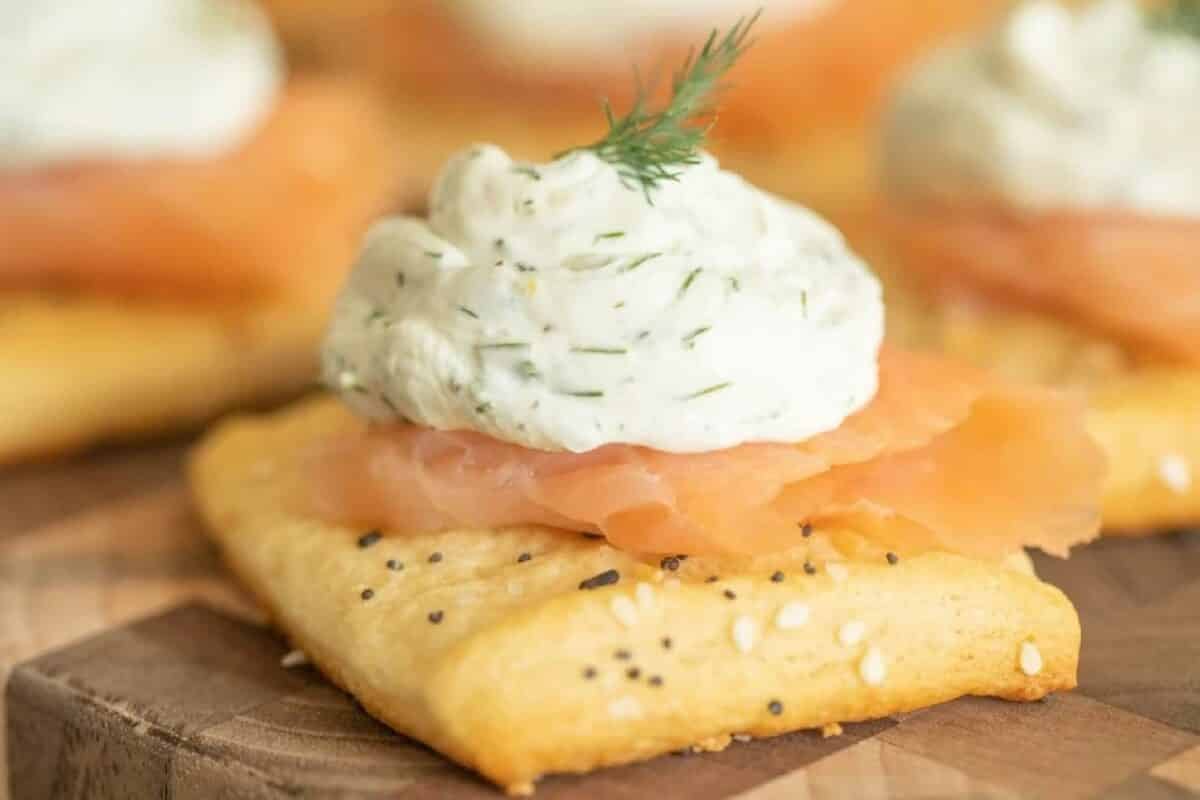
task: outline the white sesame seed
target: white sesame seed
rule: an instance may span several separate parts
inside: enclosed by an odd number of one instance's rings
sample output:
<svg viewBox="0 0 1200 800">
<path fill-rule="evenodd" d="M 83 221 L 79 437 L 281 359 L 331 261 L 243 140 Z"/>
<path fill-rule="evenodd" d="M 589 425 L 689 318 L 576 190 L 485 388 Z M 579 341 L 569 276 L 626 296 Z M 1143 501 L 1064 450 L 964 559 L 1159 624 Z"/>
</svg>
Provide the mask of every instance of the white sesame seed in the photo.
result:
<svg viewBox="0 0 1200 800">
<path fill-rule="evenodd" d="M 810 618 L 810 609 L 806 604 L 798 602 L 791 602 L 781 607 L 775 617 L 775 626 L 782 630 L 793 630 L 804 626 Z"/>
<path fill-rule="evenodd" d="M 1169 489 L 1176 493 L 1182 494 L 1188 492 L 1192 485 L 1192 473 L 1189 463 L 1182 457 L 1176 454 L 1170 454 L 1161 458 L 1158 465 L 1158 473 L 1161 480 Z"/>
<path fill-rule="evenodd" d="M 610 608 L 613 614 L 620 623 L 627 627 L 632 627 L 636 625 L 638 621 L 638 612 L 637 607 L 631 599 L 624 595 L 618 595 L 613 597 L 610 604 Z"/>
<path fill-rule="evenodd" d="M 866 631 L 866 624 L 861 621 L 855 620 L 844 623 L 840 628 L 838 634 L 838 639 L 843 646 L 850 647 L 859 644 L 864 638 Z"/>
<path fill-rule="evenodd" d="M 281 668 L 289 669 L 305 665 L 310 663 L 306 653 L 300 650 L 291 650 L 282 657 L 280 661 Z"/>
<path fill-rule="evenodd" d="M 737 742 L 742 743 L 750 742 L 753 738 L 751 735 L 742 733 L 737 733 L 732 735 L 732 739 Z"/>
<path fill-rule="evenodd" d="M 1034 643 L 1027 641 L 1021 644 L 1019 658 L 1020 667 L 1022 672 L 1026 675 L 1031 677 L 1040 673 L 1043 667 L 1043 660 L 1040 651 Z"/>
<path fill-rule="evenodd" d="M 878 647 L 872 646 L 867 651 L 859 663 L 859 674 L 863 681 L 870 686 L 879 686 L 884 682 L 887 672 L 887 666 L 882 652 Z"/>
<path fill-rule="evenodd" d="M 337 381 L 340 389 L 344 391 L 352 389 L 357 386 L 357 378 L 355 374 L 347 369 L 338 374 Z"/>
<path fill-rule="evenodd" d="M 655 598 L 653 588 L 648 584 L 640 581 L 636 586 L 635 591 L 635 595 L 638 605 L 642 610 L 647 612 L 652 611 L 655 605 Z"/>
<path fill-rule="evenodd" d="M 834 562 L 826 564 L 826 571 L 833 580 L 838 583 L 845 581 L 848 576 L 848 570 L 844 565 Z"/>
<path fill-rule="evenodd" d="M 749 653 L 754 647 L 758 637 L 758 626 L 754 619 L 748 616 L 740 616 L 734 622 L 731 633 L 736 648 L 743 653 Z"/>
<path fill-rule="evenodd" d="M 615 719 L 632 719 L 640 717 L 642 713 L 641 706 L 637 699 L 631 696 L 624 696 L 610 703 L 608 709 L 609 715 Z"/>
</svg>

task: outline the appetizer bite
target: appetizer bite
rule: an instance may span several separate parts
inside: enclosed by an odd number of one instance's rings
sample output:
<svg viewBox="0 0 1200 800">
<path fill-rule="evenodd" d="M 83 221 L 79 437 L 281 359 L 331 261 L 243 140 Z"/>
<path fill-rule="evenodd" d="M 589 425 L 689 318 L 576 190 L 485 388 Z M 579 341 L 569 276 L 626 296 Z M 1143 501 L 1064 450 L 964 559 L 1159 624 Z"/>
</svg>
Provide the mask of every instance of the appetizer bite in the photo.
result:
<svg viewBox="0 0 1200 800">
<path fill-rule="evenodd" d="M 368 219 L 385 207 L 393 172 L 384 123 L 374 96 L 349 81 L 311 77 L 288 79 L 272 29 L 261 9 L 240 0 L 129 0 L 119 11 L 77 0 L 53 0 L 9 11 L 0 44 L 8 57 L 0 124 L 0 376 L 0 462 L 70 450 L 113 437 L 143 434 L 195 422 L 227 408 L 295 393 L 313 381 L 323 316 Z"/>
<path fill-rule="evenodd" d="M 815 215 L 753 187 L 700 150 L 711 91 L 743 49 L 744 25 L 688 60 L 663 111 L 639 102 L 598 141 L 542 163 L 516 162 L 497 146 L 475 146 L 449 161 L 429 198 L 429 217 L 388 219 L 373 228 L 335 309 L 324 351 L 325 379 L 338 393 L 273 416 L 229 421 L 200 446 L 190 468 L 196 500 L 228 562 L 298 648 L 374 715 L 519 795 L 550 772 L 583 772 L 692 746 L 720 750 L 737 734 L 764 736 L 879 717 L 976 693 L 1027 702 L 1075 685 L 1079 645 L 1078 616 L 1063 594 L 1035 578 L 1023 546 L 1060 555 L 1096 534 L 1102 461 L 1076 404 L 1041 388 L 1011 388 L 984 373 L 883 347 L 884 311 L 879 283 L 833 228 Z"/>
<path fill-rule="evenodd" d="M 536 158 L 595 135 L 594 97 L 623 84 L 631 60 L 649 66 L 648 78 L 712 29 L 761 9 L 757 44 L 732 77 L 736 87 L 723 105 L 721 126 L 711 145 L 720 156 L 759 184 L 835 212 L 861 203 L 869 156 L 869 132 L 889 81 L 916 56 L 953 32 L 974 26 L 1001 8 L 1002 0 L 632 0 L 460 0 L 456 2 L 360 0 L 337 4 L 276 0 L 270 3 L 278 19 L 306 51 L 358 64 L 394 90 L 412 145 L 421 149 L 425 172 L 413 176 L 424 195 L 443 161 L 485 128 L 510 151 Z M 610 97 L 618 108 L 632 100 L 632 93 Z"/>
<path fill-rule="evenodd" d="M 1074 11 L 1049 0 L 1034 0 L 1020 4 L 987 36 L 935 54 L 896 92 L 884 134 L 885 231 L 895 283 L 891 317 L 898 338 L 972 359 L 1009 377 L 1077 388 L 1091 399 L 1090 428 L 1107 450 L 1112 464 L 1104 499 L 1105 527 L 1121 533 L 1151 532 L 1200 522 L 1200 418 L 1200 273 L 1195 262 L 1200 240 L 1200 3 L 1182 0 L 1146 12 L 1128 0 L 1100 0 Z"/>
</svg>

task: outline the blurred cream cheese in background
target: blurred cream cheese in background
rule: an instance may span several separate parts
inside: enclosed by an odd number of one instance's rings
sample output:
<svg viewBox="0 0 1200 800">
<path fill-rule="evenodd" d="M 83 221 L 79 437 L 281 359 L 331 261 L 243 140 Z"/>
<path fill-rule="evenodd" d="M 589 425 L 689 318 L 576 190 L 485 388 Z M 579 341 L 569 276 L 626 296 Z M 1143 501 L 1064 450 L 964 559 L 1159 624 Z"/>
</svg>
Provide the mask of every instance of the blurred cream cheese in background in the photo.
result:
<svg viewBox="0 0 1200 800">
<path fill-rule="evenodd" d="M 252 133 L 272 107 L 285 77 L 282 55 L 269 21 L 257 6 L 245 0 L 121 0 L 112 3 L 93 0 L 4 0 L 0 7 L 0 169 L 17 169 L 88 160 L 178 157 L 211 157 L 233 149 Z"/>
<path fill-rule="evenodd" d="M 1098 0 L 1075 12 L 1052 0 L 1033 0 L 1017 5 L 994 30 L 976 40 L 937 52 L 915 71 L 898 92 L 886 122 L 884 138 L 886 179 L 891 190 L 903 196 L 950 202 L 989 203 L 1026 210 L 1115 208 L 1153 214 L 1200 216 L 1200 39 L 1156 30 L 1133 0 Z"/>
</svg>

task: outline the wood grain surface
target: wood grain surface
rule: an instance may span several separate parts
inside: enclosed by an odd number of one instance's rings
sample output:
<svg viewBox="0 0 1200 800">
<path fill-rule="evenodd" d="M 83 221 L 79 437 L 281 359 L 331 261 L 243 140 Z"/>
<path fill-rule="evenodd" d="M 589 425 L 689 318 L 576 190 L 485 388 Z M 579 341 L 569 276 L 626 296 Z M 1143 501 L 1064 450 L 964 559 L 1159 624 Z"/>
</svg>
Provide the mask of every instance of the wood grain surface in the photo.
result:
<svg viewBox="0 0 1200 800">
<path fill-rule="evenodd" d="M 465 798 L 500 796 L 499 792 L 425 748 L 384 728 L 307 666 L 281 667 L 286 648 L 221 568 L 190 510 L 180 473 L 185 442 L 100 453 L 62 464 L 27 467 L 0 473 L 0 718 L 0 798 L 207 798 L 344 797 Z M 735 797 L 750 800 L 847 798 L 1200 798 L 1200 532 L 1139 540 L 1099 541 L 1067 562 L 1039 558 L 1040 574 L 1065 589 L 1080 609 L 1085 631 L 1080 691 L 1028 706 L 972 697 L 904 717 L 847 727 L 838 738 L 803 732 L 768 740 L 738 743 L 721 753 L 678 755 L 582 777 L 555 777 L 540 785 L 539 798 Z"/>
</svg>

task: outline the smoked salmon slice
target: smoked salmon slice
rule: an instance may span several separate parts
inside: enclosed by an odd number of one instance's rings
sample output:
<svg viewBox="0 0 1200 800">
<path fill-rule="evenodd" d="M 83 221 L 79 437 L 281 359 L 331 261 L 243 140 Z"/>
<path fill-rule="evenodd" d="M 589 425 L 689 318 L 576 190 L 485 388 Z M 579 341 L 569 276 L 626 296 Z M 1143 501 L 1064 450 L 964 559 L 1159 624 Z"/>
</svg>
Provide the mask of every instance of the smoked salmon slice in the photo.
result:
<svg viewBox="0 0 1200 800">
<path fill-rule="evenodd" d="M 787 549 L 800 541 L 803 524 L 846 525 L 880 543 L 908 553 L 936 549 L 994 558 L 1030 545 L 1058 555 L 1096 535 L 1103 457 L 1086 432 L 1081 408 L 1072 400 L 1039 388 L 1009 388 L 982 373 L 938 359 L 886 348 L 881 355 L 879 391 L 873 402 L 832 431 L 794 444 L 753 444 L 703 454 L 672 454 L 616 444 L 581 454 L 537 452 L 471 432 L 438 432 L 410 425 L 362 427 L 333 436 L 313 451 L 307 508 L 328 521 L 383 529 L 400 534 L 459 528 L 534 524 L 603 534 L 616 547 L 643 554 L 754 555 Z"/>
<path fill-rule="evenodd" d="M 385 123 L 373 97 L 351 84 L 336 79 L 304 79 L 290 85 L 260 131 L 236 152 L 216 160 L 101 163 L 0 174 L 0 290 L 27 289 L 91 290 L 108 294 L 157 294 L 183 299 L 290 297 L 327 301 L 340 281 L 372 216 L 383 209 L 393 176 Z"/>
<path fill-rule="evenodd" d="M 1200 222 L 1176 218 L 1159 218 L 1119 212 L 1064 212 L 1020 216 L 974 211 L 905 210 L 895 206 L 884 211 L 889 241 L 903 268 L 943 290 L 965 291 L 1067 317 L 1124 341 L 1194 364 L 1200 364 Z"/>
</svg>

